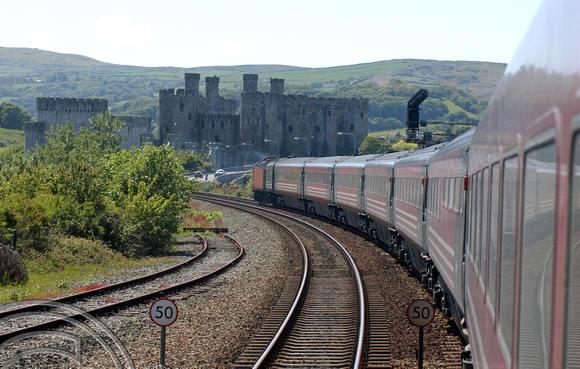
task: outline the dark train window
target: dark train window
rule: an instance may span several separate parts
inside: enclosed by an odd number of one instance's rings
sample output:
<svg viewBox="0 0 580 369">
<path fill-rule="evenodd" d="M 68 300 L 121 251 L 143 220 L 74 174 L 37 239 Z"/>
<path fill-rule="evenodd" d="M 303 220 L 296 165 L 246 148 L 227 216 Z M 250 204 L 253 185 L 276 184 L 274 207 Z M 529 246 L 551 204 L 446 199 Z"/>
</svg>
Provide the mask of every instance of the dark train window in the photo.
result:
<svg viewBox="0 0 580 369">
<path fill-rule="evenodd" d="M 519 366 L 527 368 L 540 368 L 549 367 L 550 357 L 552 297 L 553 257 L 554 248 L 556 188 L 556 145 L 552 143 L 527 152 L 524 171 L 524 192 L 522 212 L 523 220 L 522 236 L 520 305 L 519 356 Z"/>
<path fill-rule="evenodd" d="M 564 367 L 580 367 L 580 336 L 576 328 L 580 323 L 580 306 L 577 301 L 580 301 L 580 270 L 578 266 L 580 262 L 580 134 L 577 134 L 574 140 L 574 147 L 571 172 L 570 189 L 571 195 L 568 203 L 570 216 L 570 222 L 569 227 L 570 231 L 569 254 L 569 280 L 568 284 L 567 325 L 565 363 Z"/>
<path fill-rule="evenodd" d="M 468 243 L 467 248 L 469 252 L 469 256 L 472 262 L 474 257 L 474 230 L 475 202 L 475 192 L 476 184 L 475 186 L 476 176 L 474 175 L 469 178 L 468 199 L 469 205 L 468 222 L 466 239 Z"/>
<path fill-rule="evenodd" d="M 455 180 L 455 193 L 454 197 L 455 199 L 454 208 L 457 214 L 462 214 L 462 203 L 463 191 L 462 178 L 460 177 L 456 177 Z"/>
<path fill-rule="evenodd" d="M 488 246 L 487 242 L 489 229 L 488 228 L 488 216 L 489 178 L 489 171 L 486 167 L 482 172 L 481 185 L 481 260 L 480 277 L 485 286 L 487 279 L 487 267 L 488 257 L 487 252 Z"/>
<path fill-rule="evenodd" d="M 499 164 L 497 163 L 492 166 L 491 175 L 491 196 L 490 201 L 489 238 L 489 280 L 487 294 L 492 306 L 496 307 L 496 285 L 497 281 L 498 247 L 499 210 L 499 198 L 500 176 Z"/>
<path fill-rule="evenodd" d="M 481 219 L 482 213 L 482 195 L 483 191 L 482 186 L 482 181 L 483 177 L 480 171 L 476 174 L 475 181 L 476 185 L 474 189 L 475 203 L 474 201 L 475 206 L 474 229 L 474 258 L 475 256 L 474 264 L 476 269 L 478 276 L 480 272 L 481 258 L 481 229 L 482 223 Z"/>
<path fill-rule="evenodd" d="M 518 192 L 518 157 L 513 157 L 504 161 L 503 168 L 503 192 L 501 204 L 502 220 L 500 251 L 500 276 L 501 276 L 499 288 L 499 323 L 501 332 L 507 347 L 510 348 L 512 344 L 513 310 L 514 302 L 515 258 L 517 198 Z"/>
</svg>

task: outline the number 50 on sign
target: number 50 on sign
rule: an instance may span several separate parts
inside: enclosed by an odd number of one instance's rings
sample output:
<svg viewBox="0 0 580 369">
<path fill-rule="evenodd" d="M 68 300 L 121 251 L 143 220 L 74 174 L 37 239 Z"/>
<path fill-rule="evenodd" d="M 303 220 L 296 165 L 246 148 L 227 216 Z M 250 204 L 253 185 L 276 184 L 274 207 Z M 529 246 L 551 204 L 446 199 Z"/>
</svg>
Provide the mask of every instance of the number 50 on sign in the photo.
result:
<svg viewBox="0 0 580 369">
<path fill-rule="evenodd" d="M 163 298 L 156 301 L 151 305 L 150 312 L 150 316 L 154 323 L 162 327 L 166 327 L 174 323 L 177 318 L 178 314 L 178 310 L 176 304 L 172 301 L 168 299 Z"/>
<path fill-rule="evenodd" d="M 417 299 L 410 304 L 407 309 L 407 316 L 410 323 L 414 325 L 419 327 L 423 327 L 428 325 L 432 322 L 434 318 L 434 314 L 435 310 L 431 302 L 425 299 Z"/>
</svg>

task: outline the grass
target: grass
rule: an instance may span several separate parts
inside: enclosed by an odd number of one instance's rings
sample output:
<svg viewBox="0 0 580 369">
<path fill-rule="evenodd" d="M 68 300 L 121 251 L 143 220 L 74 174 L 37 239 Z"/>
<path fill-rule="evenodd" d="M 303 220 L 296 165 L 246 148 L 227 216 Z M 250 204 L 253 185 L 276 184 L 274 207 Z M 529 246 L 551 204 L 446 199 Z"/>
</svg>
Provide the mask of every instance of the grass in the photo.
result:
<svg viewBox="0 0 580 369">
<path fill-rule="evenodd" d="M 27 283 L 21 284 L 11 284 L 0 287 L 0 305 L 10 302 L 27 300 L 48 299 L 63 295 L 80 292 L 97 288 L 105 285 L 96 281 L 129 274 L 138 274 L 131 271 L 139 268 L 162 265 L 168 267 L 174 262 L 168 257 L 155 257 L 133 260 L 120 257 L 102 264 L 68 265 L 64 267 L 47 270 L 35 260 L 24 261 L 29 271 L 29 279 Z"/>
<path fill-rule="evenodd" d="M 205 192 L 221 195 L 232 196 L 232 197 L 253 198 L 253 192 L 251 188 L 246 185 L 242 185 L 234 183 L 227 183 L 223 184 L 218 182 L 203 182 L 200 191 Z"/>
<path fill-rule="evenodd" d="M 12 144 L 21 144 L 23 147 L 25 142 L 24 137 L 24 130 L 16 130 L 0 128 L 0 146 L 4 145 L 5 146 Z"/>
</svg>

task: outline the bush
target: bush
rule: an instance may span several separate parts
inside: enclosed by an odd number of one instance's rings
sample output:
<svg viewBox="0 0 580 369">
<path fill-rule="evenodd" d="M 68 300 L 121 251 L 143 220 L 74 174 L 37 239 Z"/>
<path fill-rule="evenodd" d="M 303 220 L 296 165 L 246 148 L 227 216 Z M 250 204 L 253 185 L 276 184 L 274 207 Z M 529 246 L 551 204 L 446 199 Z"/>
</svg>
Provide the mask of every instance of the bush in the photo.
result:
<svg viewBox="0 0 580 369">
<path fill-rule="evenodd" d="M 28 281 L 28 273 L 20 255 L 15 251 L 12 250 L 8 247 L 0 244 L 0 285 L 6 285 L 12 283 L 22 283 Z"/>
<path fill-rule="evenodd" d="M 63 269 L 69 266 L 77 266 L 101 264 L 115 260 L 122 261 L 123 257 L 109 248 L 104 242 L 75 237 L 67 236 L 60 233 L 52 233 L 48 239 L 46 248 L 43 253 L 37 252 L 30 252 L 27 256 L 27 263 L 31 272 L 42 274 L 57 270 Z"/>
</svg>

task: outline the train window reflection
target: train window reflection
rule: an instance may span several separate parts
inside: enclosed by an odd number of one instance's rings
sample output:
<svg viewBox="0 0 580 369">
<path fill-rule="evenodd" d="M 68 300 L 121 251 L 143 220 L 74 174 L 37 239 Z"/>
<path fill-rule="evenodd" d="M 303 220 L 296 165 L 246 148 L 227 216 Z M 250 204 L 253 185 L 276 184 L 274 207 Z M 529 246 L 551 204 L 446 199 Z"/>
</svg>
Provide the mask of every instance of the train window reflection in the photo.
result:
<svg viewBox="0 0 580 369">
<path fill-rule="evenodd" d="M 500 183 L 499 172 L 499 164 L 497 163 L 492 166 L 491 175 L 491 197 L 490 202 L 491 206 L 490 213 L 490 223 L 489 227 L 490 231 L 489 236 L 489 280 L 487 293 L 492 306 L 495 307 L 496 303 L 496 286 L 497 278 L 498 248 L 499 207 L 499 187 Z"/>
<path fill-rule="evenodd" d="M 481 209 L 482 213 L 481 220 L 481 263 L 480 276 L 481 280 L 484 285 L 486 284 L 487 270 L 487 254 L 488 226 L 488 203 L 489 175 L 489 171 L 486 167 L 482 172 L 481 187 Z"/>
<path fill-rule="evenodd" d="M 554 236 L 554 228 L 556 193 L 556 152 L 554 144 L 550 144 L 531 151 L 526 154 L 524 173 L 524 190 L 522 242 L 521 262 L 523 266 L 521 276 L 519 350 L 519 363 L 521 367 L 530 368 L 542 368 L 549 367 L 549 359 L 551 328 L 551 309 Z"/>
<path fill-rule="evenodd" d="M 516 215 L 518 188 L 518 157 L 513 157 L 504 161 L 503 173 L 502 216 L 502 228 L 500 250 L 500 273 L 501 279 L 499 295 L 500 299 L 499 304 L 499 320 L 501 333 L 508 348 L 511 348 L 512 344 L 513 311 L 514 301 L 515 244 L 516 233 Z"/>
<path fill-rule="evenodd" d="M 570 219 L 569 266 L 569 274 L 567 318 L 566 360 L 565 367 L 580 367 L 580 337 L 576 328 L 580 323 L 580 306 L 577 301 L 580 301 L 580 270 L 577 265 L 580 261 L 580 134 L 577 134 L 574 143 L 574 149 L 572 161 L 572 177 L 571 188 L 572 194 L 570 203 L 568 204 L 571 216 Z"/>
</svg>

